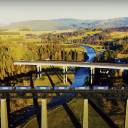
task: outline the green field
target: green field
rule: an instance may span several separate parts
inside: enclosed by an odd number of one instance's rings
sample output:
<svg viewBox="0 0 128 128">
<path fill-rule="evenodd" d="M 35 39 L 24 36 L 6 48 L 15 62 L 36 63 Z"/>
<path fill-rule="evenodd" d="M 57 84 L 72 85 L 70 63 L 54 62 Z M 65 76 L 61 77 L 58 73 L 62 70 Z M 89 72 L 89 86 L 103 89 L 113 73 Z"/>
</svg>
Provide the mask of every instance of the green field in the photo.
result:
<svg viewBox="0 0 128 128">
<path fill-rule="evenodd" d="M 118 54 L 118 56 L 116 57 L 121 58 L 127 58 L 128 56 L 128 54 Z"/>
<path fill-rule="evenodd" d="M 19 29 L 10 29 L 5 32 L 19 32 L 21 36 L 22 35 L 29 34 L 34 34 L 39 35 L 45 33 L 53 33 L 53 34 L 67 32 L 72 32 L 77 30 L 68 29 L 70 30 L 58 30 L 44 31 L 19 31 Z"/>
<path fill-rule="evenodd" d="M 122 38 L 126 36 L 128 36 L 128 32 L 114 32 L 110 34 L 115 34 L 110 36 L 113 38 Z"/>
<path fill-rule="evenodd" d="M 72 122 L 66 112 L 62 105 L 61 105 L 55 109 L 51 110 L 53 111 L 48 111 L 48 128 L 57 128 L 55 127 L 60 128 L 74 128 L 74 126 Z M 89 128 L 111 128 L 108 125 L 94 109 L 89 105 L 88 108 L 88 124 Z M 73 99 L 71 102 L 67 103 L 69 108 L 70 108 L 74 115 L 81 125 L 82 127 L 83 125 L 83 100 L 85 99 L 80 98 L 82 99 Z M 36 117 L 34 118 L 23 127 L 22 125 L 23 128 L 31 128 L 35 127 L 38 128 L 37 118 Z"/>
<path fill-rule="evenodd" d="M 68 82 L 64 84 L 63 83 L 63 79 L 60 80 L 56 74 L 50 75 L 49 73 L 52 71 L 53 72 L 50 67 L 51 66 L 42 66 L 42 68 L 46 69 L 47 73 L 48 74 L 44 73 L 46 72 L 42 72 L 42 77 L 40 79 L 36 79 L 36 81 L 34 83 L 34 87 L 38 86 L 42 86 L 42 82 L 43 84 L 43 86 L 49 86 L 50 84 L 51 88 L 53 88 L 51 84 L 49 79 L 48 78 L 47 74 L 49 75 L 52 80 L 53 81 L 55 86 L 61 85 L 59 86 L 64 85 L 70 86 L 70 83 Z M 55 70 L 55 71 L 60 72 L 60 70 L 63 70 L 63 67 L 61 66 L 57 67 L 59 66 L 54 66 Z M 76 74 L 68 74 L 67 76 L 70 80 L 71 81 L 73 82 L 74 76 Z"/>
<path fill-rule="evenodd" d="M 21 34 L 19 35 L 0 35 L 1 38 L 0 41 L 4 41 L 9 42 L 10 41 L 14 43 L 15 42 L 41 42 L 41 38 L 33 39 L 35 38 L 31 39 L 26 39 L 25 35 L 27 34 L 31 34 L 38 35 L 38 36 L 44 33 L 53 33 L 54 34 L 66 32 L 72 32 L 76 30 L 70 30 L 72 29 L 66 30 L 61 30 L 47 31 L 19 31 L 19 29 L 10 29 L 5 32 L 18 32 Z"/>
<path fill-rule="evenodd" d="M 87 37 L 89 35 L 93 36 L 91 35 L 103 32 L 101 31 L 92 31 L 90 32 L 85 32 L 85 35 L 81 36 L 73 37 L 68 38 L 68 40 L 78 39 L 82 39 L 83 37 Z"/>
</svg>

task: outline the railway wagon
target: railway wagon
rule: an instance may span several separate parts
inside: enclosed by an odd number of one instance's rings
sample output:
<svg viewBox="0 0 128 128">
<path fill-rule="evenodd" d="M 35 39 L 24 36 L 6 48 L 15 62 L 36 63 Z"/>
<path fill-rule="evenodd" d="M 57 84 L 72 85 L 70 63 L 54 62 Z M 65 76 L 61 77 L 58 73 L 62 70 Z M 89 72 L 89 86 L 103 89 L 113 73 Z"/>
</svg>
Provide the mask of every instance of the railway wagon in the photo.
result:
<svg viewBox="0 0 128 128">
<path fill-rule="evenodd" d="M 54 90 L 69 90 L 69 86 L 54 86 Z"/>
<path fill-rule="evenodd" d="M 77 86 L 76 85 L 75 90 L 89 90 L 90 89 L 89 86 Z"/>
<path fill-rule="evenodd" d="M 50 90 L 52 88 L 49 86 L 36 86 L 36 90 Z"/>
<path fill-rule="evenodd" d="M 109 89 L 108 86 L 93 86 L 93 90 L 108 90 Z"/>
<path fill-rule="evenodd" d="M 16 86 L 16 90 L 30 90 L 32 88 L 29 86 Z"/>
<path fill-rule="evenodd" d="M 0 90 L 13 90 L 13 87 L 11 86 L 0 86 Z"/>
</svg>

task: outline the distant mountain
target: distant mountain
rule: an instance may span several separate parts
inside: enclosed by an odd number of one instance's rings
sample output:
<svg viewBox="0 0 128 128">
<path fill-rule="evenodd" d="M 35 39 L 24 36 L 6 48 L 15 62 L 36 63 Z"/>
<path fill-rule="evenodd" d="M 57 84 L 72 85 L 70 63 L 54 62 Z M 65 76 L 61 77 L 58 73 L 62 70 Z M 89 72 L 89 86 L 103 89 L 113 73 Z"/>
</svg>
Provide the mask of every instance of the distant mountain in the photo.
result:
<svg viewBox="0 0 128 128">
<path fill-rule="evenodd" d="M 81 20 L 68 18 L 63 18 L 65 19 L 60 19 L 48 20 L 55 23 L 57 23 L 65 25 L 69 25 L 70 26 L 74 24 L 78 24 L 83 22 L 92 21 L 90 20 Z"/>
<path fill-rule="evenodd" d="M 104 20 L 97 20 L 93 21 L 95 20 L 83 22 L 81 23 L 75 24 L 75 26 L 72 26 L 78 29 L 82 29 L 93 28 L 97 28 L 101 27 L 104 28 L 108 28 L 120 26 L 128 25 L 128 17 L 122 17 L 124 18 L 119 18 Z"/>
<path fill-rule="evenodd" d="M 46 20 L 32 20 L 30 21 L 25 21 L 14 23 L 12 23 L 8 25 L 3 27 L 3 28 L 10 29 L 14 29 L 25 28 L 29 28 L 30 30 L 41 31 L 42 29 L 42 31 L 57 30 L 61 30 L 74 29 L 74 27 L 66 25 L 64 25 L 56 23 Z"/>
<path fill-rule="evenodd" d="M 54 30 L 60 30 L 75 29 L 75 30 L 78 29 L 96 28 L 100 28 L 98 27 L 105 28 L 109 28 L 121 26 L 128 26 L 128 17 L 124 17 L 122 18 L 117 18 L 105 20 L 81 20 L 68 18 L 62 19 L 46 20 L 37 20 L 25 21 L 14 23 L 12 23 L 6 26 L 5 26 L 1 28 L 11 29 L 28 28 L 31 30 L 39 31 L 41 30 L 45 31 Z"/>
</svg>

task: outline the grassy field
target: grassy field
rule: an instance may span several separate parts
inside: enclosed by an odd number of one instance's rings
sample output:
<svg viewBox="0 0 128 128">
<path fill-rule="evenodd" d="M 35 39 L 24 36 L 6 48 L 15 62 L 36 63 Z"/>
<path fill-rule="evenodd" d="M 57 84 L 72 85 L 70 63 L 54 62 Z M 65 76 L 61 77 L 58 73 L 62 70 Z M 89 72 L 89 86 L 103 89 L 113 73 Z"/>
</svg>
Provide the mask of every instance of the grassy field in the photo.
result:
<svg viewBox="0 0 128 128">
<path fill-rule="evenodd" d="M 40 38 L 34 39 L 26 39 L 25 36 L 27 34 L 34 34 L 39 36 L 40 35 L 44 33 L 54 33 L 52 34 L 67 32 L 72 32 L 76 30 L 70 30 L 72 29 L 66 30 L 61 30 L 47 31 L 19 31 L 19 29 L 10 29 L 4 32 L 18 32 L 21 34 L 19 35 L 0 35 L 1 39 L 0 40 L 9 41 L 10 38 L 17 39 L 19 39 L 21 35 L 22 36 L 23 36 L 22 40 L 18 42 L 24 41 L 22 42 L 41 42 L 41 39 Z"/>
<path fill-rule="evenodd" d="M 128 32 L 114 32 L 110 34 L 115 34 L 110 36 L 113 38 L 123 38 L 124 36 L 128 36 Z"/>
<path fill-rule="evenodd" d="M 118 56 L 116 57 L 121 58 L 127 58 L 128 56 L 128 54 L 118 54 Z"/>
<path fill-rule="evenodd" d="M 90 35 L 92 36 L 94 34 L 101 33 L 103 31 L 93 31 L 89 32 L 86 32 L 85 35 L 81 36 L 73 37 L 67 39 L 69 40 L 78 39 L 82 39 L 82 38 L 87 36 Z"/>
<path fill-rule="evenodd" d="M 58 108 L 54 109 L 53 110 L 48 112 L 47 117 L 48 115 L 48 128 L 74 128 L 74 126 L 68 115 L 62 105 L 61 104 Z M 88 122 L 89 128 L 111 128 L 108 125 L 94 109 L 89 105 L 88 106 Z M 77 119 L 81 125 L 82 127 L 83 123 L 83 101 L 84 99 L 80 98 L 82 99 L 73 99 L 71 102 L 67 103 L 69 108 L 71 109 L 74 115 Z M 34 118 L 27 124 L 22 128 L 33 128 L 33 126 L 37 128 L 38 128 L 37 119 L 36 117 Z"/>
<path fill-rule="evenodd" d="M 51 86 L 51 88 L 53 88 L 47 75 L 48 74 L 52 80 L 55 86 L 57 86 L 60 85 L 58 86 L 65 85 L 70 86 L 70 83 L 68 82 L 64 84 L 63 85 L 63 80 L 60 76 L 61 79 L 59 79 L 59 78 L 56 74 L 50 75 L 51 70 L 52 72 L 53 74 L 53 72 L 50 67 L 51 66 L 42 66 L 42 68 L 45 68 L 47 72 L 47 74 L 44 72 L 42 72 L 42 77 L 40 79 L 36 79 L 36 81 L 34 83 L 34 87 L 43 85 L 44 86 Z M 76 74 L 68 74 L 67 76 L 73 83 L 74 75 Z M 57 71 L 63 70 L 63 67 L 62 66 L 58 67 L 59 66 L 54 66 L 54 67 L 56 71 L 59 70 Z"/>
<path fill-rule="evenodd" d="M 125 36 L 128 36 L 128 32 L 112 32 L 111 34 L 113 34 L 113 35 L 109 35 L 111 38 L 106 40 L 103 40 L 104 43 L 105 41 L 115 41 L 115 39 L 121 39 L 121 38 L 124 38 Z M 108 34 L 107 34 L 108 35 Z M 97 41 L 98 41 L 98 40 Z"/>
<path fill-rule="evenodd" d="M 34 34 L 39 35 L 45 33 L 53 33 L 53 34 L 67 32 L 71 32 L 76 31 L 71 29 L 67 30 L 60 30 L 46 31 L 19 31 L 19 29 L 10 29 L 5 32 L 20 32 L 20 35 L 24 35 L 29 33 L 30 34 Z"/>
</svg>

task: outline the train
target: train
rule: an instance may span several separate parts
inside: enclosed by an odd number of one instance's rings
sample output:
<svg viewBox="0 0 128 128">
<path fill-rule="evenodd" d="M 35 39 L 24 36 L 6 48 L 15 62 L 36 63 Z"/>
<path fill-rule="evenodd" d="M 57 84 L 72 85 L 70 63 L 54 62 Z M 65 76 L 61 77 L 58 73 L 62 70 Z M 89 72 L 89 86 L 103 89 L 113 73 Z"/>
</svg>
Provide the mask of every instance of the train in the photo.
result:
<svg viewBox="0 0 128 128">
<path fill-rule="evenodd" d="M 73 88 L 68 87 L 70 86 L 54 86 L 54 89 L 53 90 L 115 90 L 119 89 L 117 90 L 123 89 L 121 90 L 126 89 L 128 89 L 128 87 L 113 87 L 109 88 L 108 86 L 92 86 L 94 87 L 86 86 L 76 86 Z M 0 90 L 33 90 L 31 87 L 32 86 L 18 86 L 14 87 L 10 86 L 0 86 Z M 52 90 L 51 87 L 49 86 L 36 86 L 36 88 L 34 90 Z"/>
</svg>

